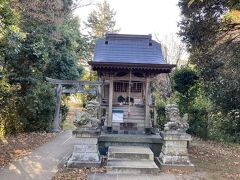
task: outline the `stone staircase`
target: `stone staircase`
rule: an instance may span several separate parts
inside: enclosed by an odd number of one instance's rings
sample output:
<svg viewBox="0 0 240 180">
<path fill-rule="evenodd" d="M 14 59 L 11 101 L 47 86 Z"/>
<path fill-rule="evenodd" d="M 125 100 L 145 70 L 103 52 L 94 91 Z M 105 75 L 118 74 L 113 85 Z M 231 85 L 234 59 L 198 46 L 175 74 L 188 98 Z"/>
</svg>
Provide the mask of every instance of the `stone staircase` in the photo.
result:
<svg viewBox="0 0 240 180">
<path fill-rule="evenodd" d="M 138 131 L 143 131 L 145 126 L 144 124 L 145 120 L 145 110 L 143 106 L 130 106 L 130 114 L 128 113 L 129 107 L 126 105 L 122 105 L 124 106 L 114 106 L 113 109 L 122 109 L 124 112 L 123 122 L 126 123 L 135 123 Z M 113 122 L 112 126 L 115 127 L 119 127 L 119 124 L 121 123 Z"/>
<path fill-rule="evenodd" d="M 159 173 L 159 169 L 157 165 L 156 165 L 154 161 L 154 157 L 153 153 L 149 147 L 131 146 L 109 146 L 108 155 L 107 170 L 107 174 L 151 174 L 156 175 Z"/>
</svg>

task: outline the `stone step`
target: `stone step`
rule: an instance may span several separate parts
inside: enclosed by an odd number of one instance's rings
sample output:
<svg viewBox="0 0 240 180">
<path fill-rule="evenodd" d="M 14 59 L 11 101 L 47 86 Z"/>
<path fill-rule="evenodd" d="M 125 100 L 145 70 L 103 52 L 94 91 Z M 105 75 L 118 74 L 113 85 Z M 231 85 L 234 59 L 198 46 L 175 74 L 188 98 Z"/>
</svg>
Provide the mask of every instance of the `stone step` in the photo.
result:
<svg viewBox="0 0 240 180">
<path fill-rule="evenodd" d="M 140 116 L 134 115 L 136 116 L 131 115 L 129 116 L 125 116 L 122 118 L 127 119 L 136 119 L 137 121 L 137 119 L 141 120 L 145 120 L 145 116 Z"/>
<path fill-rule="evenodd" d="M 120 127 L 120 123 L 114 122 L 112 123 L 112 127 L 118 127 L 119 130 Z M 145 127 L 145 126 L 144 122 L 140 122 L 142 123 L 138 123 L 137 126 L 136 124 L 137 128 Z M 133 123 L 135 122 L 130 122 Z"/>
<path fill-rule="evenodd" d="M 131 160 L 154 160 L 154 156 L 153 153 L 149 147 L 131 146 L 110 146 L 108 150 L 108 159 L 110 160 L 114 159 Z"/>
<path fill-rule="evenodd" d="M 125 133 L 130 134 L 143 134 L 145 131 L 145 126 L 143 125 L 137 126 L 137 129 L 132 129 L 134 130 L 129 129 L 129 130 L 120 129 L 119 125 L 113 125 L 112 128 L 115 133 L 116 133 L 117 130 L 118 132 L 118 134 L 127 134 Z"/>
<path fill-rule="evenodd" d="M 123 118 L 128 119 L 132 119 L 130 118 L 137 119 L 145 119 L 145 116 L 140 114 L 134 114 L 136 115 L 132 114 L 130 116 L 128 115 L 124 115 Z"/>
<path fill-rule="evenodd" d="M 129 108 L 129 106 L 128 105 L 124 105 L 120 106 L 119 104 L 119 106 L 115 105 L 113 105 L 113 108 L 120 108 L 124 109 Z M 133 106 L 135 105 L 131 106 L 130 107 L 130 108 L 143 109 L 144 109 L 144 106 Z"/>
<path fill-rule="evenodd" d="M 145 109 L 143 108 L 138 108 L 130 107 L 130 112 L 145 112 Z M 128 112 L 129 108 L 128 107 L 124 108 L 119 107 L 117 108 L 113 107 L 113 109 L 121 109 L 125 111 L 126 112 Z"/>
<path fill-rule="evenodd" d="M 136 124 L 141 123 L 139 124 L 143 123 L 144 125 L 145 120 L 141 119 L 123 119 L 123 121 L 121 122 L 117 122 L 113 121 L 113 123 L 118 123 L 116 124 L 125 123 L 138 123 Z"/>
<path fill-rule="evenodd" d="M 140 112 L 139 110 L 139 112 L 135 111 L 131 111 L 130 114 L 130 116 L 143 116 L 146 114 L 144 112 Z M 124 116 L 129 116 L 127 112 L 124 112 Z"/>
<path fill-rule="evenodd" d="M 140 123 L 141 126 L 141 124 L 145 124 L 145 121 L 143 120 L 130 120 L 124 119 L 124 121 L 122 122 L 121 123 L 133 123 L 137 123 L 137 127 Z M 120 124 L 120 122 L 114 122 L 111 124 L 116 125 L 120 125 Z"/>
<path fill-rule="evenodd" d="M 128 119 L 124 119 L 124 121 L 122 122 L 127 123 L 131 123 L 144 124 L 145 121 L 143 120 L 138 120 Z"/>
<path fill-rule="evenodd" d="M 130 112 L 130 114 L 135 114 L 138 115 L 136 114 L 142 115 L 140 114 L 145 114 L 145 112 L 141 110 L 133 110 L 127 111 L 129 110 L 124 110 L 124 115 L 128 115 L 128 112 Z"/>
<path fill-rule="evenodd" d="M 145 119 L 145 117 L 132 116 L 130 117 L 126 117 L 125 119 L 125 117 L 122 119 L 127 120 L 134 120 L 132 121 L 137 120 L 144 121 Z"/>
<path fill-rule="evenodd" d="M 145 112 L 139 111 L 131 111 L 130 114 L 130 116 L 143 116 L 144 117 L 145 116 Z M 129 116 L 127 111 L 124 111 L 123 115 L 126 117 L 128 117 Z M 106 112 L 106 115 L 108 115 L 108 112 Z"/>
<path fill-rule="evenodd" d="M 129 111 L 131 115 L 132 114 L 142 114 L 140 115 L 145 114 L 145 111 L 144 110 L 136 109 L 129 109 L 131 110 L 126 109 L 122 109 L 124 114 L 124 115 L 128 115 Z"/>
<path fill-rule="evenodd" d="M 157 165 L 151 160 L 109 160 L 107 163 L 107 174 L 151 174 L 156 175 L 159 173 L 159 169 Z"/>
<path fill-rule="evenodd" d="M 130 110 L 140 110 L 144 111 L 146 109 L 142 107 L 137 107 L 131 106 L 130 105 Z M 129 107 L 113 107 L 113 109 L 119 109 L 128 110 L 129 108 Z"/>
<path fill-rule="evenodd" d="M 132 116 L 130 117 L 123 117 L 124 120 L 134 120 L 132 121 L 136 120 L 137 122 L 137 120 L 144 121 L 146 119 L 143 117 L 136 117 L 138 116 L 134 117 L 136 116 Z"/>
<path fill-rule="evenodd" d="M 145 112 L 143 111 L 138 110 L 134 111 L 136 110 L 131 110 L 130 112 L 130 116 L 135 116 L 136 115 L 141 116 L 145 116 Z M 123 114 L 124 116 L 128 116 L 128 110 L 124 110 Z M 108 115 L 108 111 L 106 111 L 106 115 Z"/>
</svg>

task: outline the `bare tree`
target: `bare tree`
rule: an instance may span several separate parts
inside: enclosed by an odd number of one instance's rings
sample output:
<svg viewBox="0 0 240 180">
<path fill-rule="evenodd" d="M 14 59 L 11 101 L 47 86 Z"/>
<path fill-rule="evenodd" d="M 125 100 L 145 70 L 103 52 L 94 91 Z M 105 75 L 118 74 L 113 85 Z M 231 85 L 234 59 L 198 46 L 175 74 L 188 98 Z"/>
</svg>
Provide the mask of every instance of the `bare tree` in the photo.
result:
<svg viewBox="0 0 240 180">
<path fill-rule="evenodd" d="M 161 38 L 159 35 L 160 34 L 155 34 L 155 37 L 157 41 L 161 43 L 164 57 L 165 58 L 165 62 L 171 64 L 176 64 L 177 67 L 184 65 L 188 63 L 188 55 L 187 53 L 185 44 L 180 41 L 177 36 L 178 35 L 172 34 L 166 35 Z"/>
<path fill-rule="evenodd" d="M 163 36 L 164 37 L 160 38 L 159 34 L 155 34 L 155 37 L 157 41 L 161 44 L 164 58 L 166 64 L 176 64 L 177 68 L 188 63 L 188 59 L 185 45 L 179 40 L 178 39 L 176 35 L 172 34 Z M 168 74 L 160 74 L 155 78 L 154 82 L 154 86 L 156 90 L 157 96 L 166 100 L 166 99 L 170 98 L 172 90 L 171 86 L 171 82 L 170 75 Z"/>
<path fill-rule="evenodd" d="M 73 0 L 72 9 L 73 11 L 79 8 L 85 7 L 88 6 L 93 5 L 93 0 Z"/>
</svg>

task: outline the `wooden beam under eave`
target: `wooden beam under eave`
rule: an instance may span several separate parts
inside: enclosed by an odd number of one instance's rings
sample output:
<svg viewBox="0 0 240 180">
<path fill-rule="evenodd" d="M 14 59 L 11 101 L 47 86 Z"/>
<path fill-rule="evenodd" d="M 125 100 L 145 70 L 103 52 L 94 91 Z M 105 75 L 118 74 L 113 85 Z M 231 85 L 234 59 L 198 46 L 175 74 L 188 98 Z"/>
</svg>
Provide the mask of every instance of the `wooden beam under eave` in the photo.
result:
<svg viewBox="0 0 240 180">
<path fill-rule="evenodd" d="M 128 70 L 136 71 L 140 71 L 147 72 L 151 71 L 153 73 L 157 75 L 158 74 L 165 73 L 169 73 L 171 72 L 171 68 L 156 68 L 150 67 L 152 68 L 145 67 L 147 68 L 143 67 L 118 67 L 120 66 L 114 67 L 98 66 L 97 67 L 93 67 L 93 70 L 99 72 L 104 72 L 121 71 L 130 71 Z"/>
</svg>

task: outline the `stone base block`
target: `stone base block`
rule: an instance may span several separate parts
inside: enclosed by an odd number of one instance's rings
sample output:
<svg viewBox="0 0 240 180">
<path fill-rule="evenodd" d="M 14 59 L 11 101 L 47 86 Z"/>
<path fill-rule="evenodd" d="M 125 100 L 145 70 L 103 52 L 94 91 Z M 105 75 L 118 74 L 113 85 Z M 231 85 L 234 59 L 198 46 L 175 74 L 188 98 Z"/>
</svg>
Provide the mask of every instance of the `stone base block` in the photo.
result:
<svg viewBox="0 0 240 180">
<path fill-rule="evenodd" d="M 181 156 L 186 156 L 188 155 L 187 148 L 185 147 L 166 147 L 164 144 L 162 148 L 162 153 L 166 155 L 170 155 L 175 156 L 173 155 L 178 156 L 176 155 Z"/>
<path fill-rule="evenodd" d="M 99 154 L 97 142 L 97 138 L 89 137 L 91 138 L 86 138 L 80 137 L 82 138 L 77 138 L 77 141 L 74 146 L 72 155 L 71 156 L 67 163 L 67 167 L 71 168 L 88 167 L 97 167 L 101 166 L 101 158 Z"/>
<path fill-rule="evenodd" d="M 89 162 L 98 162 L 100 159 L 99 154 L 98 154 L 95 152 L 90 152 L 86 153 L 82 152 L 81 153 L 77 152 L 73 152 L 72 157 L 71 155 L 70 161 L 74 161 Z"/>
<path fill-rule="evenodd" d="M 187 140 L 165 140 L 164 143 L 165 146 L 168 147 L 185 147 L 183 148 L 187 147 Z"/>
<path fill-rule="evenodd" d="M 75 145 L 97 145 L 98 143 L 98 139 L 96 138 L 76 138 L 74 142 Z"/>
<path fill-rule="evenodd" d="M 91 167 L 99 167 L 101 166 L 102 158 L 101 156 L 99 160 L 100 161 L 80 161 L 76 160 L 78 161 L 70 160 L 68 161 L 67 166 L 69 168 L 76 168 Z"/>
<path fill-rule="evenodd" d="M 196 170 L 195 166 L 193 166 L 195 165 L 191 163 L 185 164 L 171 164 L 163 163 L 159 157 L 157 157 L 156 159 L 155 157 L 155 162 L 159 167 L 162 171 L 166 171 L 174 169 L 185 171 L 191 172 L 195 172 Z"/>
<path fill-rule="evenodd" d="M 187 157 L 189 156 L 175 156 L 165 155 L 161 153 L 159 157 L 164 164 L 189 164 L 190 162 L 189 158 Z"/>
<path fill-rule="evenodd" d="M 191 136 L 189 134 L 185 133 L 181 133 L 173 131 L 168 131 L 166 132 L 160 132 L 161 137 L 162 136 L 164 141 L 191 141 Z"/>
<path fill-rule="evenodd" d="M 74 131 L 73 129 L 72 134 L 76 136 L 76 138 L 95 138 L 99 136 L 100 134 L 100 129 L 84 128 L 80 128 L 75 130 Z"/>
<path fill-rule="evenodd" d="M 89 144 L 82 144 L 80 145 L 74 145 L 74 149 L 73 152 L 82 153 L 96 153 L 98 152 L 98 148 L 96 144 L 91 145 Z"/>
</svg>

